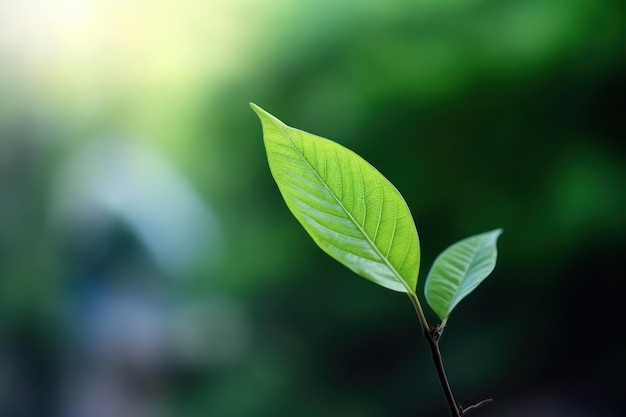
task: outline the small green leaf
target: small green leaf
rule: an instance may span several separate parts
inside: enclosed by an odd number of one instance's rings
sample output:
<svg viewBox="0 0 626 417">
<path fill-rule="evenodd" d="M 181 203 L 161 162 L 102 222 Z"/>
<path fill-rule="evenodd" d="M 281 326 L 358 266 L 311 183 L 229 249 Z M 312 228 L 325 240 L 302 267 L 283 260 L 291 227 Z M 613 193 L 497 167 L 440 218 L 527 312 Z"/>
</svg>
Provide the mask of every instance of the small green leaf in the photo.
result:
<svg viewBox="0 0 626 417">
<path fill-rule="evenodd" d="M 493 270 L 496 264 L 497 254 L 496 242 L 502 230 L 497 228 L 496 230 L 467 238 L 452 245 L 439 255 L 435 261 L 427 277 L 425 285 L 425 294 L 427 302 L 442 321 L 444 325 L 452 311 L 458 303 L 475 289 Z"/>
<path fill-rule="evenodd" d="M 394 186 L 377 170 L 354 152 L 330 140 L 290 127 L 257 106 L 250 103 L 262 122 L 265 145 L 271 172 L 289 209 L 323 251 L 361 276 L 391 290 L 415 293 L 420 258 L 419 242 L 416 228 L 407 204 Z"/>
</svg>

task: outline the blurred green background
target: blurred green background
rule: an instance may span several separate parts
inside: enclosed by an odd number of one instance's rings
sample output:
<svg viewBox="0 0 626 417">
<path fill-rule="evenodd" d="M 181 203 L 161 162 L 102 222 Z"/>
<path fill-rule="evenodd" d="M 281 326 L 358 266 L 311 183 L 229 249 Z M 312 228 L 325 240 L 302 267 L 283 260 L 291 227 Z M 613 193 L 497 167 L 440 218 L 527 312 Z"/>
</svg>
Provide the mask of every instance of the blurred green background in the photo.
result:
<svg viewBox="0 0 626 417">
<path fill-rule="evenodd" d="M 434 257 L 449 244 L 468 235 L 502 227 L 498 265 L 492 277 L 454 311 L 441 345 L 456 399 L 464 405 L 492 396 L 494 403 L 472 414 L 478 416 L 622 416 L 624 411 L 623 254 L 626 235 L 625 106 L 625 6 L 619 1 L 567 0 L 439 0 L 407 1 L 99 0 L 0 0 L 0 416 L 359 417 L 447 416 L 446 404 L 409 299 L 359 278 L 321 252 L 287 211 L 267 168 L 259 121 L 247 105 L 251 100 L 293 126 L 330 138 L 355 150 L 385 174 L 405 196 L 416 220 L 422 244 L 422 268 L 419 289 Z"/>
</svg>

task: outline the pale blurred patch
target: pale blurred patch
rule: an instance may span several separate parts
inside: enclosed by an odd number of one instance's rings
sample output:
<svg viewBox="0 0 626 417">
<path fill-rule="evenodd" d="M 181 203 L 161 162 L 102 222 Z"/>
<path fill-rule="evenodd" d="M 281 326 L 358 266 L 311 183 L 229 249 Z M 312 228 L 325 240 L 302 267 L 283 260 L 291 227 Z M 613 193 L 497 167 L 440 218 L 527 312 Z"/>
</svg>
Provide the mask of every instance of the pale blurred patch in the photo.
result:
<svg viewBox="0 0 626 417">
<path fill-rule="evenodd" d="M 191 82 L 198 77 L 223 75 L 237 69 L 244 52 L 255 35 L 251 29 L 267 21 L 269 12 L 280 3 L 274 2 L 261 4 L 250 0 L 228 1 L 168 0 L 146 1 L 86 0 L 27 1 L 1 0 L 0 5 L 0 44 L 7 63 L 36 76 L 67 83 L 87 82 L 90 76 L 100 80 L 108 79 L 118 83 L 143 87 L 158 83 L 159 88 L 170 83 Z"/>
<path fill-rule="evenodd" d="M 270 40 L 278 31 L 277 21 L 286 7 L 283 1 L 259 2 L 251 0 L 181 0 L 131 1 L 109 0 L 36 0 L 30 1 L 0 0 L 0 82 L 1 106 L 17 108 L 13 112 L 38 111 L 81 121 L 96 119 L 102 123 L 128 124 L 139 130 L 163 130 L 163 119 L 174 123 L 186 109 L 185 104 L 209 83 L 216 85 L 244 73 L 250 66 L 259 42 Z"/>
</svg>

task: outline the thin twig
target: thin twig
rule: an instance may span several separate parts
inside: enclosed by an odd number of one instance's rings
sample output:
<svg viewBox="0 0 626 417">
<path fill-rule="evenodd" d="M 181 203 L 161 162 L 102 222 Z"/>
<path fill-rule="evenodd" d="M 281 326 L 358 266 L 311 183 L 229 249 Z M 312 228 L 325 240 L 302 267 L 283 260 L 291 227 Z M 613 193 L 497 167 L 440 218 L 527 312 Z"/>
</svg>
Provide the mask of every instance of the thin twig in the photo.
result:
<svg viewBox="0 0 626 417">
<path fill-rule="evenodd" d="M 441 335 L 437 326 L 426 332 L 425 335 L 430 348 L 434 364 L 447 400 L 452 417 L 462 417 L 462 409 L 457 405 L 447 378 L 438 342 Z"/>
<path fill-rule="evenodd" d="M 416 295 L 410 291 L 406 291 L 417 313 L 424 337 L 425 337 L 431 350 L 433 360 L 438 376 L 446 397 L 450 411 L 452 417 L 463 417 L 469 411 L 480 407 L 492 401 L 492 399 L 487 399 L 465 408 L 457 404 L 448 381 L 443 362 L 439 346 L 439 342 L 443 332 L 443 326 L 439 325 L 432 327 L 429 326 L 418 299 Z"/>
<path fill-rule="evenodd" d="M 466 415 L 468 411 L 481 407 L 484 405 L 493 401 L 493 399 L 489 398 L 488 398 L 466 408 L 461 408 L 461 416 L 465 416 Z"/>
<path fill-rule="evenodd" d="M 446 396 L 451 417 L 462 417 L 469 411 L 482 406 L 493 400 L 489 398 L 466 408 L 457 405 L 448 380 L 439 348 L 439 341 L 443 333 L 443 325 L 445 325 L 445 321 L 440 325 L 433 327 L 429 326 L 417 296 L 407 287 L 407 294 L 412 302 L 420 322 L 420 326 L 429 346 L 441 385 Z"/>
<path fill-rule="evenodd" d="M 407 293 L 413 304 L 419 319 L 424 337 L 427 339 L 440 382 L 444 391 L 452 417 L 462 417 L 462 409 L 457 405 L 447 378 L 438 343 L 442 333 L 442 329 L 439 325 L 432 328 L 429 326 L 418 299 L 416 295 L 410 291 Z"/>
</svg>

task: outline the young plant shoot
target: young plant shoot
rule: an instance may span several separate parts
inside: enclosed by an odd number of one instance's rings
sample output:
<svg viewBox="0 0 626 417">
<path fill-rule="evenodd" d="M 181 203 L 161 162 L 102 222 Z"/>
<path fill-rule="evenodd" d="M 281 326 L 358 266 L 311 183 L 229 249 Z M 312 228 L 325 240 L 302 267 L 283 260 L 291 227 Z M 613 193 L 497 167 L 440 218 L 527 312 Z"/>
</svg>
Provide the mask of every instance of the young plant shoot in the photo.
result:
<svg viewBox="0 0 626 417">
<path fill-rule="evenodd" d="M 415 223 L 405 200 L 396 188 L 375 168 L 354 152 L 335 142 L 288 126 L 256 105 L 250 104 L 261 121 L 270 170 L 289 209 L 320 248 L 329 255 L 359 275 L 391 290 L 406 293 L 414 306 L 424 335 L 428 342 L 436 369 L 452 416 L 459 417 L 489 401 L 485 400 L 467 407 L 458 405 L 448 382 L 440 353 L 439 342 L 453 309 L 494 270 L 497 255 L 496 242 L 501 233 L 499 229 L 469 237 L 452 245 L 437 257 L 426 279 L 425 286 L 425 300 L 442 322 L 432 328 L 428 323 L 416 291 L 420 260 L 420 245 Z"/>
</svg>

